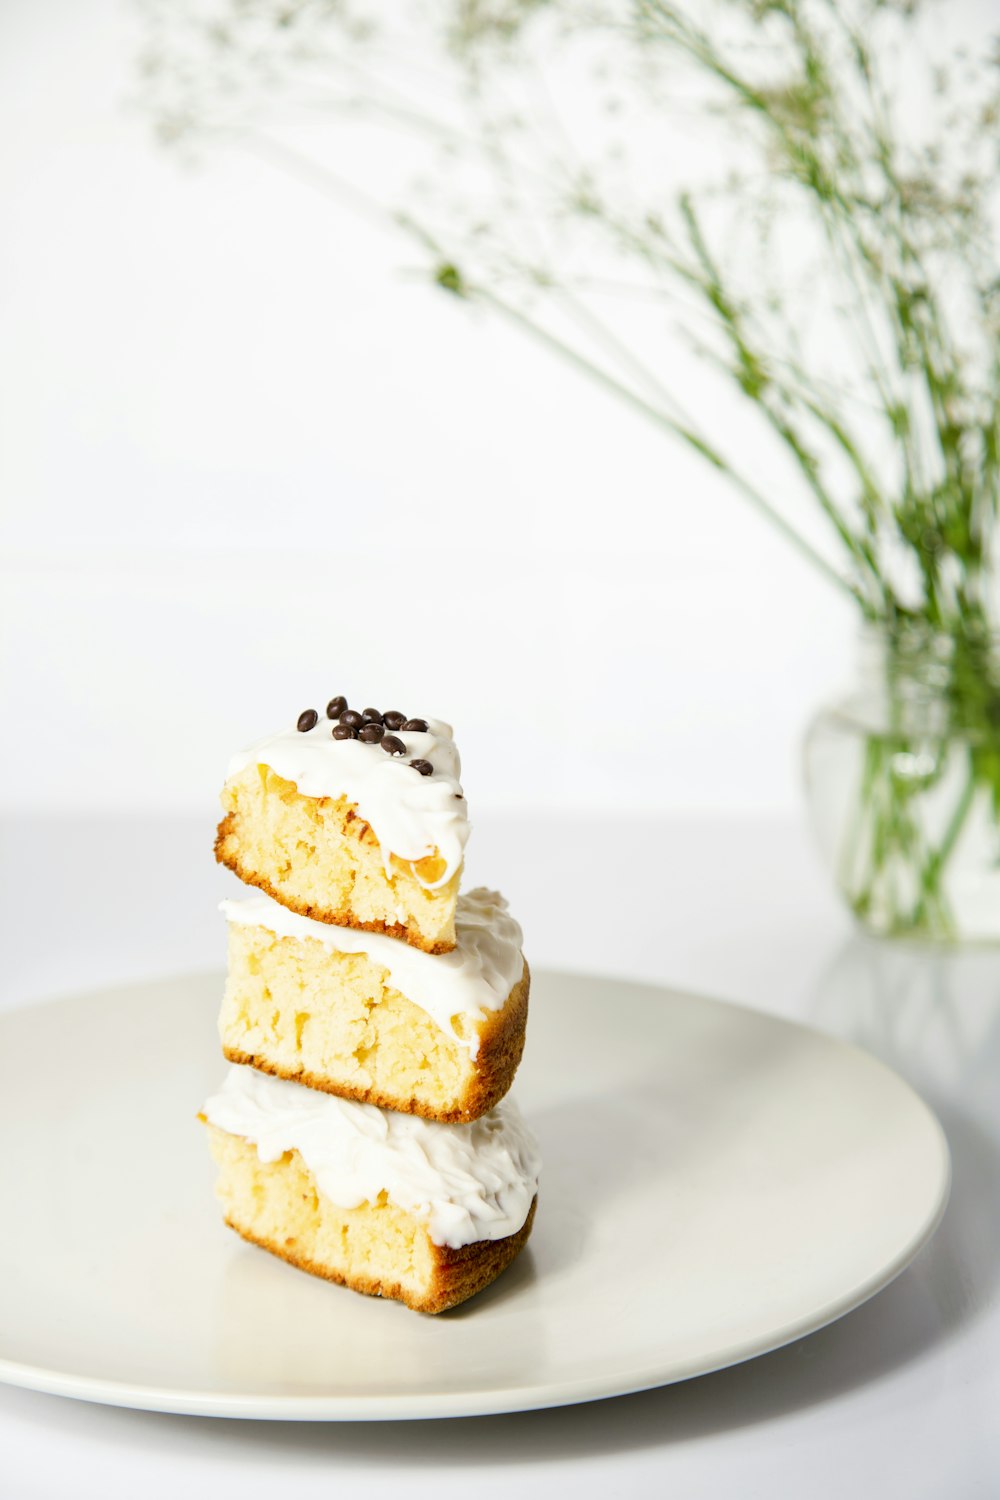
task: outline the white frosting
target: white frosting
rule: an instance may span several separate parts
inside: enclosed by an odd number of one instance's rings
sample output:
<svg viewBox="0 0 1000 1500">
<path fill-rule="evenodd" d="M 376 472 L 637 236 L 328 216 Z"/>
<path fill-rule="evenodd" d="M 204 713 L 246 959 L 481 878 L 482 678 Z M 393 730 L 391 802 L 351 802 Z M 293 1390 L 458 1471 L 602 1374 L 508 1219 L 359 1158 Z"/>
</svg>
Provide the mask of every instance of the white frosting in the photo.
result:
<svg viewBox="0 0 1000 1500">
<path fill-rule="evenodd" d="M 232 757 L 226 779 L 236 776 L 251 764 L 263 764 L 296 786 L 301 796 L 347 798 L 372 827 L 382 849 L 388 875 L 390 854 L 412 863 L 437 852 L 445 861 L 445 871 L 436 882 L 420 881 L 429 890 L 447 883 L 461 866 L 469 829 L 467 808 L 459 778 L 462 770 L 450 725 L 429 718 L 427 732 L 393 731 L 406 747 L 406 756 L 389 756 L 379 745 L 332 738 L 332 723 L 322 716 L 311 730 L 302 733 L 293 726 L 258 742 Z M 434 774 L 422 776 L 407 763 L 412 759 L 424 759 L 432 765 Z"/>
<path fill-rule="evenodd" d="M 459 895 L 456 910 L 456 949 L 444 955 L 431 955 L 385 935 L 318 922 L 291 911 L 260 892 L 246 899 L 222 901 L 221 909 L 231 923 L 265 928 L 280 937 L 310 938 L 323 944 L 328 950 L 345 953 L 362 953 L 388 971 L 389 984 L 431 1016 L 441 1029 L 466 1048 L 473 1059 L 479 1053 L 479 1035 L 474 1031 L 466 1038 L 459 1037 L 453 1022 L 458 1015 L 481 1021 L 487 1012 L 501 1010 L 523 972 L 522 931 L 499 894 L 480 888 Z"/>
<path fill-rule="evenodd" d="M 376 1201 L 380 1193 L 425 1224 L 434 1243 L 455 1248 L 478 1241 L 502 1239 L 523 1227 L 536 1191 L 541 1164 L 537 1143 L 509 1098 L 471 1125 L 446 1125 L 349 1101 L 240 1066 L 232 1066 L 221 1088 L 203 1107 L 210 1123 L 254 1143 L 262 1162 L 274 1162 L 290 1149 L 299 1151 L 323 1195 L 345 1210 Z"/>
</svg>

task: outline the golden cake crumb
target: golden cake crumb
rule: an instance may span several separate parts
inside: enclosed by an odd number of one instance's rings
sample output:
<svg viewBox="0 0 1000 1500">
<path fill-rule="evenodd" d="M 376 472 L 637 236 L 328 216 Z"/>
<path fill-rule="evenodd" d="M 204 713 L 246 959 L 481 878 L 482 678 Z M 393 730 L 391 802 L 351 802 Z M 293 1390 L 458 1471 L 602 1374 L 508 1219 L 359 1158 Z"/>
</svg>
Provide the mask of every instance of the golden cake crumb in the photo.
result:
<svg viewBox="0 0 1000 1500">
<path fill-rule="evenodd" d="M 537 1197 L 521 1230 L 498 1241 L 482 1240 L 457 1249 L 435 1245 L 421 1222 L 380 1195 L 378 1201 L 347 1210 L 336 1206 L 320 1192 L 300 1153 L 291 1150 L 273 1163 L 262 1162 L 253 1143 L 207 1123 L 210 1147 L 219 1169 L 216 1191 L 227 1223 L 243 1237 L 303 1270 L 367 1294 L 401 1301 L 414 1310 L 435 1314 L 457 1305 L 487 1287 L 515 1258 L 530 1235 Z"/>
<path fill-rule="evenodd" d="M 443 874 L 446 863 L 436 854 L 409 864 L 392 854 L 387 877 L 383 852 L 372 829 L 345 798 L 307 797 L 265 765 L 250 765 L 226 782 L 221 796 L 225 815 L 219 826 L 215 847 L 216 859 L 233 871 L 244 883 L 259 888 L 290 909 L 318 921 L 384 933 L 402 939 L 429 953 L 441 954 L 455 948 L 455 909 L 461 873 L 458 869 L 446 884 L 433 890 L 420 882 L 432 882 Z"/>
<path fill-rule="evenodd" d="M 484 1114 L 500 1100 L 511 1086 L 523 1050 L 530 983 L 527 963 L 503 1008 L 475 1021 L 465 1014 L 454 1018 L 460 1036 L 478 1035 L 479 1047 L 474 1060 L 463 1042 L 443 1031 L 434 1018 L 391 986 L 388 971 L 365 954 L 333 951 L 312 938 L 278 936 L 264 926 L 230 924 L 228 977 L 218 1025 L 224 1053 L 228 1060 L 343 1097 L 448 1123 L 467 1122 Z"/>
</svg>

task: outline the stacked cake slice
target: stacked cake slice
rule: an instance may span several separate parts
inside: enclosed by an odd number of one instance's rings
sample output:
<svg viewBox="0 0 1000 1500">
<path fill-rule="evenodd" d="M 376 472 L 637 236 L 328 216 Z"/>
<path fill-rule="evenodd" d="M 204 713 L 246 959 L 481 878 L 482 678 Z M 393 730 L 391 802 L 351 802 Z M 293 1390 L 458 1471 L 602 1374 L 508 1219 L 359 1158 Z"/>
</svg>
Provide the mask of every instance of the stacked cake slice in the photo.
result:
<svg viewBox="0 0 1000 1500">
<path fill-rule="evenodd" d="M 226 1221 L 247 1239 L 320 1276 L 433 1313 L 456 1305 L 492 1281 L 513 1259 L 531 1232 L 539 1168 L 537 1148 L 508 1094 L 523 1048 L 530 981 L 518 927 L 500 896 L 481 889 L 458 894 L 468 822 L 457 751 L 447 724 L 369 709 L 357 713 L 335 697 L 323 717 L 308 709 L 291 728 L 234 757 L 226 782 L 215 855 L 256 891 L 245 900 L 222 903 L 229 925 L 229 971 L 219 1024 L 224 1054 L 234 1065 L 221 1090 L 204 1105 Z"/>
</svg>

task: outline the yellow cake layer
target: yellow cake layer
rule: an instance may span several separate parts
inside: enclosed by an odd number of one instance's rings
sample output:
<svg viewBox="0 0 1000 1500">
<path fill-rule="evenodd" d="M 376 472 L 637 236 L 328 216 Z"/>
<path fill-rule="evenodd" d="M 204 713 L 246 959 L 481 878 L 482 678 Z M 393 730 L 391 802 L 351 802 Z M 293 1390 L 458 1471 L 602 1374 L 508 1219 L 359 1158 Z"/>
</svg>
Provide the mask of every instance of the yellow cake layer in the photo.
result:
<svg viewBox="0 0 1000 1500">
<path fill-rule="evenodd" d="M 478 1037 L 478 1053 L 473 1060 L 468 1047 L 443 1030 L 431 1015 L 392 987 L 387 970 L 363 953 L 340 953 L 311 938 L 279 937 L 264 926 L 229 924 L 229 970 L 218 1028 L 227 1059 L 352 1099 L 449 1123 L 473 1120 L 490 1110 L 510 1088 L 524 1045 L 530 977 L 526 965 L 505 1006 L 477 1021 L 461 1013 L 453 1019 L 459 1038 Z"/>
<path fill-rule="evenodd" d="M 294 785 L 263 765 L 250 765 L 226 782 L 221 796 L 225 815 L 217 830 L 216 857 L 246 883 L 265 891 L 288 908 L 319 921 L 380 932 L 403 939 L 429 953 L 444 953 L 455 947 L 455 908 L 461 873 L 460 869 L 439 889 L 426 888 L 444 873 L 446 863 L 435 854 L 411 864 L 391 854 L 387 876 L 385 856 L 370 825 L 357 815 L 356 808 L 344 798 L 301 796 Z"/>
<path fill-rule="evenodd" d="M 289 1151 L 273 1163 L 262 1163 L 254 1144 L 208 1123 L 211 1150 L 219 1169 L 216 1191 L 227 1223 L 245 1238 L 302 1269 L 367 1294 L 395 1299 L 420 1312 L 439 1313 L 462 1302 L 491 1283 L 513 1260 L 529 1236 L 535 1205 L 518 1233 L 496 1241 L 479 1241 L 456 1250 L 434 1244 L 422 1222 L 384 1199 L 347 1210 L 338 1207 L 317 1190 L 315 1180 L 297 1150 Z"/>
</svg>

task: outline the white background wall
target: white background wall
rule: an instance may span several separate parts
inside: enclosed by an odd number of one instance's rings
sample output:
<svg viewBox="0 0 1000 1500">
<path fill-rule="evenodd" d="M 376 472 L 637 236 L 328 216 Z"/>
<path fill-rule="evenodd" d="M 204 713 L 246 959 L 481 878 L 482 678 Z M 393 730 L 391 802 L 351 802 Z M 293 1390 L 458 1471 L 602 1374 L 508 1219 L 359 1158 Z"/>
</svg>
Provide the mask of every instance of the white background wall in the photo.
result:
<svg viewBox="0 0 1000 1500">
<path fill-rule="evenodd" d="M 335 693 L 452 719 L 459 731 L 472 810 L 617 804 L 634 811 L 791 809 L 798 806 L 797 746 L 809 709 L 843 677 L 854 627 L 850 612 L 722 483 L 606 397 L 513 333 L 407 277 L 404 248 L 260 164 L 221 153 L 193 172 L 155 146 L 141 112 L 129 106 L 134 38 L 127 9 L 103 0 L 4 0 L 0 13 L 0 444 L 2 639 L 0 798 L 5 809 L 204 810 L 213 800 L 230 750 Z"/>
</svg>

